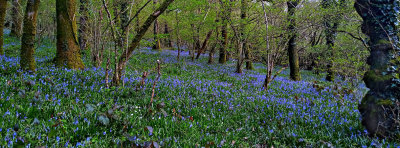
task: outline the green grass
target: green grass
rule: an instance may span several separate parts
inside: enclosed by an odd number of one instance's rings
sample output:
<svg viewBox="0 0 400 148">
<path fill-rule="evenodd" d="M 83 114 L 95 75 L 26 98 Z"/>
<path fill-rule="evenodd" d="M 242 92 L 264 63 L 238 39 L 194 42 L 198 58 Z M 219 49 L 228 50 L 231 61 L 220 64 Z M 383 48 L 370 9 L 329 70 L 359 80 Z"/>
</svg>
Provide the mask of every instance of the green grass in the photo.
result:
<svg viewBox="0 0 400 148">
<path fill-rule="evenodd" d="M 321 81 L 322 77 L 306 71 L 301 73 L 305 81 L 295 82 L 288 80 L 288 70 L 282 72 L 267 92 L 262 89 L 264 67 L 257 63 L 255 71 L 244 71 L 245 74 L 234 74 L 235 62 L 229 62 L 225 65 L 216 64 L 208 65 L 206 57 L 202 57 L 199 61 L 191 62 L 184 52 L 182 61 L 175 60 L 176 53 L 168 50 L 160 52 L 143 49 L 136 51 L 129 61 L 124 87 L 105 88 L 105 68 L 91 68 L 89 53 L 84 55 L 84 62 L 89 68 L 81 71 L 69 70 L 54 67 L 50 62 L 55 55 L 55 44 L 45 41 L 43 46 L 38 48 L 36 54 L 38 65 L 38 73 L 31 75 L 18 70 L 18 45 L 6 46 L 7 57 L 2 57 L 0 71 L 0 145 L 9 147 L 24 146 L 43 146 L 54 147 L 71 146 L 92 147 L 143 146 L 155 142 L 163 147 L 218 147 L 251 147 L 263 145 L 279 147 L 327 147 L 331 145 L 338 147 L 387 146 L 385 145 L 398 146 L 394 141 L 386 141 L 369 138 L 361 125 L 357 108 L 358 101 L 365 92 L 365 87 L 354 88 L 354 93 L 349 94 L 341 93 L 340 88 L 334 89 L 332 83 L 320 82 L 320 88 L 314 88 L 314 81 Z M 149 107 L 153 83 L 156 76 L 155 68 L 158 58 L 162 61 L 162 76 L 156 86 L 154 103 Z M 143 70 L 151 72 L 144 86 L 138 87 Z M 6 37 L 6 45 L 19 40 Z"/>
</svg>

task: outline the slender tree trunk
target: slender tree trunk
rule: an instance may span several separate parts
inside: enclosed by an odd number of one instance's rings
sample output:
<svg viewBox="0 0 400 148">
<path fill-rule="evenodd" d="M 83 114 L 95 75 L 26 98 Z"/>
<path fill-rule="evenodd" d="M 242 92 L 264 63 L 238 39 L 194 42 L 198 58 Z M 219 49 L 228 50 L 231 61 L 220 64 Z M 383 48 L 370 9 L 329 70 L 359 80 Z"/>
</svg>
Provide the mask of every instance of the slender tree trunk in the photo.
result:
<svg viewBox="0 0 400 148">
<path fill-rule="evenodd" d="M 151 14 L 140 28 L 139 31 L 133 39 L 130 44 L 128 49 L 124 50 L 119 58 L 118 63 L 118 68 L 115 70 L 113 78 L 113 84 L 114 86 L 118 86 L 120 83 L 121 75 L 123 70 L 124 70 L 128 60 L 133 52 L 139 44 L 140 41 L 151 25 L 167 8 L 174 0 L 165 0 L 158 9 L 157 9 Z"/>
<path fill-rule="evenodd" d="M 199 47 L 198 53 L 196 57 L 196 59 L 199 59 L 200 56 L 204 51 L 205 50 L 209 40 L 212 34 L 213 30 L 212 30 L 208 32 L 204 41 L 201 47 L 200 49 Z"/>
<path fill-rule="evenodd" d="M 4 24 L 6 14 L 7 4 L 7 0 L 0 0 L 0 55 L 4 55 L 3 43 L 3 39 L 4 33 L 3 34 Z"/>
<path fill-rule="evenodd" d="M 248 48 L 247 41 L 247 36 L 244 35 L 245 30 L 246 26 L 245 22 L 247 21 L 247 17 L 248 7 L 249 0 L 242 0 L 241 3 L 241 21 L 242 25 L 241 30 L 242 33 L 241 34 L 243 38 L 243 43 L 242 47 L 244 52 L 246 63 L 246 68 L 247 70 L 251 70 L 254 69 L 251 59 L 250 49 Z"/>
<path fill-rule="evenodd" d="M 167 38 L 165 40 L 166 47 L 171 48 L 173 47 L 171 39 L 171 34 L 170 36 L 169 28 L 167 22 L 165 22 L 164 29 L 164 34 L 168 35 L 167 36 Z"/>
<path fill-rule="evenodd" d="M 55 59 L 56 66 L 62 67 L 66 67 L 72 69 L 83 69 L 84 65 L 82 61 L 79 46 L 77 34 L 77 26 L 75 16 L 76 4 L 76 0 L 57 0 L 56 3 L 57 27 L 57 50 Z"/>
<path fill-rule="evenodd" d="M 328 81 L 334 81 L 335 77 L 334 66 L 334 59 L 335 55 L 334 52 L 335 40 L 337 32 L 337 29 L 339 25 L 339 20 L 338 15 L 342 15 L 338 13 L 334 13 L 332 17 L 331 14 L 326 14 L 324 17 L 324 22 L 326 38 L 327 51 L 329 52 L 329 57 L 331 58 L 329 61 L 326 79 Z M 337 2 L 333 0 L 323 0 L 322 2 L 322 6 L 324 9 L 328 9 L 334 7 L 336 7 Z M 345 2 L 342 0 L 340 1 L 341 5 Z"/>
<path fill-rule="evenodd" d="M 89 25 L 87 21 L 88 21 L 89 14 L 88 5 L 89 5 L 88 0 L 80 0 L 80 10 L 79 8 L 80 14 L 80 20 L 79 37 L 79 42 L 80 48 L 81 50 L 85 50 L 89 47 L 87 45 L 88 38 L 89 28 L 88 24 Z"/>
<path fill-rule="evenodd" d="M 227 33 L 228 25 L 228 19 L 230 19 L 231 11 L 230 5 L 230 1 L 227 2 L 222 2 L 222 10 L 221 15 L 222 13 L 222 20 L 221 33 L 223 40 L 222 38 L 222 42 L 221 40 L 222 46 L 220 47 L 219 62 L 219 63 L 224 64 L 226 63 L 228 54 L 227 52 L 228 44 L 228 31 Z M 226 4 L 227 3 L 229 4 Z"/>
<path fill-rule="evenodd" d="M 214 62 L 213 57 L 216 49 L 217 43 L 216 42 L 218 41 L 215 41 L 215 42 L 211 48 L 209 54 L 208 64 L 212 64 Z"/>
<path fill-rule="evenodd" d="M 129 19 L 129 14 L 128 7 L 129 5 L 128 0 L 122 0 L 120 5 L 122 13 L 121 11 L 121 15 L 120 17 L 121 21 L 121 27 L 122 31 L 121 36 L 121 44 L 124 49 L 127 43 L 129 31 L 128 23 Z"/>
<path fill-rule="evenodd" d="M 396 25 L 399 22 L 398 17 L 399 3 L 392 0 L 356 0 L 355 5 L 356 10 L 363 20 L 362 27 L 362 32 L 366 34 L 369 38 L 370 55 L 367 60 L 367 64 L 371 67 L 365 74 L 363 79 L 366 85 L 370 90 L 362 100 L 359 109 L 362 119 L 362 123 L 371 135 L 386 136 L 393 136 L 392 138 L 398 139 L 400 117 L 398 116 L 399 108 L 398 101 L 400 101 L 400 81 L 399 76 L 400 72 L 399 68 L 400 64 L 400 57 L 399 53 L 400 49 L 397 45 L 399 43 L 398 32 Z"/>
<path fill-rule="evenodd" d="M 287 2 L 288 10 L 288 19 L 289 25 L 288 29 L 290 34 L 290 38 L 288 44 L 288 51 L 290 70 L 290 78 L 295 81 L 299 81 L 301 78 L 300 74 L 299 61 L 299 57 L 297 48 L 296 43 L 297 34 L 296 25 L 296 21 L 295 14 L 296 8 L 299 2 L 299 0 L 291 0 Z"/>
<path fill-rule="evenodd" d="M 154 43 L 153 49 L 160 50 L 161 50 L 161 44 L 160 40 L 158 36 L 159 30 L 159 24 L 157 19 L 155 19 L 154 22 L 153 29 L 154 39 L 155 45 Z M 153 3 L 154 5 L 157 4 L 157 0 L 153 0 Z"/>
<path fill-rule="evenodd" d="M 21 5 L 20 0 L 13 0 L 12 3 L 12 13 L 11 11 L 12 19 L 12 23 L 10 36 L 19 37 L 21 37 L 22 23 L 22 18 L 21 13 L 22 13 L 21 9 Z"/>
<path fill-rule="evenodd" d="M 23 33 L 21 42 L 20 63 L 21 69 L 26 70 L 31 72 L 35 72 L 36 70 L 36 64 L 34 56 L 35 48 L 35 41 L 36 31 L 37 21 L 38 11 L 40 0 L 28 0 L 27 4 L 24 18 L 24 22 Z"/>
</svg>

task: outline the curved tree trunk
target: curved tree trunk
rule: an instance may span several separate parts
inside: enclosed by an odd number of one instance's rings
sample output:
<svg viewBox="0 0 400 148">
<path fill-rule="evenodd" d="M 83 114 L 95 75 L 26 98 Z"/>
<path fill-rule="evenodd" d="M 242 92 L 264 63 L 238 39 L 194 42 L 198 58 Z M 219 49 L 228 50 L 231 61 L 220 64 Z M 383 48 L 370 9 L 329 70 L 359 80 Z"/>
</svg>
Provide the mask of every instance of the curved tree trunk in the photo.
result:
<svg viewBox="0 0 400 148">
<path fill-rule="evenodd" d="M 158 9 L 157 9 L 151 14 L 140 28 L 139 31 L 133 39 L 130 44 L 128 49 L 124 50 L 118 60 L 118 65 L 116 70 L 115 70 L 112 82 L 113 82 L 113 86 L 118 86 L 120 83 L 121 75 L 123 70 L 125 69 L 127 62 L 129 59 L 132 53 L 136 48 L 139 44 L 140 41 L 151 25 L 167 8 L 174 0 L 165 0 Z"/>
<path fill-rule="evenodd" d="M 62 67 L 66 67 L 72 69 L 83 69 L 84 65 L 81 58 L 80 49 L 78 42 L 77 31 L 77 26 L 75 16 L 76 4 L 75 0 L 57 0 L 56 3 L 57 27 L 57 50 L 55 59 L 56 66 Z"/>
<path fill-rule="evenodd" d="M 87 45 L 88 39 L 89 29 L 89 25 L 87 21 L 88 21 L 89 13 L 88 4 L 89 6 L 88 0 L 80 0 L 80 10 L 79 8 L 80 14 L 80 20 L 79 37 L 79 41 L 80 49 L 82 50 L 86 50 L 88 47 L 88 43 Z"/>
<path fill-rule="evenodd" d="M 30 71 L 31 72 L 35 72 L 36 70 L 36 64 L 34 56 L 35 48 L 34 44 L 35 44 L 36 29 L 37 23 L 37 19 L 38 11 L 40 0 L 28 0 L 26 8 L 26 10 L 24 18 L 24 22 L 23 33 L 21 43 L 20 63 L 21 69 Z"/>
<path fill-rule="evenodd" d="M 356 0 L 355 7 L 358 13 L 363 19 L 362 30 L 369 38 L 370 55 L 367 60 L 367 62 L 370 66 L 370 68 L 365 74 L 363 79 L 366 85 L 370 90 L 362 100 L 359 109 L 362 119 L 362 123 L 371 135 L 386 136 L 395 136 L 391 134 L 398 134 L 400 125 L 398 122 L 400 118 L 397 114 L 399 111 L 399 106 L 395 103 L 400 100 L 400 81 L 399 76 L 400 72 L 399 68 L 400 64 L 400 50 L 397 45 L 399 41 L 398 36 L 398 32 L 395 25 L 399 22 L 398 17 L 399 4 L 393 0 Z"/>
<path fill-rule="evenodd" d="M 12 13 L 11 11 L 12 19 L 12 23 L 10 36 L 19 37 L 21 37 L 21 32 L 22 26 L 21 5 L 20 0 L 13 0 L 12 3 Z"/>
<path fill-rule="evenodd" d="M 295 81 L 299 81 L 301 78 L 300 74 L 299 61 L 299 57 L 297 48 L 296 43 L 297 34 L 296 25 L 296 21 L 295 14 L 296 8 L 299 2 L 299 0 L 291 0 L 287 2 L 288 10 L 288 19 L 289 25 L 288 29 L 290 34 L 290 38 L 288 44 L 288 51 L 290 70 L 290 78 Z"/>
<path fill-rule="evenodd" d="M 7 0 L 0 0 L 0 55 L 4 55 L 3 43 L 3 39 L 4 33 L 3 34 L 4 24 L 6 14 L 7 4 Z"/>
</svg>

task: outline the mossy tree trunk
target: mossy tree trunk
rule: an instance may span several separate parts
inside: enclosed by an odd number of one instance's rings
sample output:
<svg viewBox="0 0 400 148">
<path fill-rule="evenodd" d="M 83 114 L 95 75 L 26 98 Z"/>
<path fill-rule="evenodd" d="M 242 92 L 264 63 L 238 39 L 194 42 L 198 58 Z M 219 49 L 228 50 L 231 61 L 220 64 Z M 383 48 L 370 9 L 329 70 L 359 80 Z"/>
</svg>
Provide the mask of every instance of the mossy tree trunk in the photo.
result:
<svg viewBox="0 0 400 148">
<path fill-rule="evenodd" d="M 169 29 L 168 24 L 169 23 L 165 22 L 164 27 L 164 34 L 167 35 L 167 39 L 166 37 L 165 42 L 166 47 L 171 48 L 173 47 L 170 33 Z"/>
<path fill-rule="evenodd" d="M 227 56 L 228 40 L 228 30 L 227 32 L 228 26 L 228 19 L 230 19 L 231 11 L 230 6 L 230 2 L 229 0 L 226 2 L 222 1 L 221 4 L 221 15 L 222 15 L 221 19 L 222 23 L 221 28 L 221 32 L 222 40 L 220 41 L 222 45 L 220 47 L 219 52 L 219 63 L 221 64 L 225 64 L 227 60 Z"/>
<path fill-rule="evenodd" d="M 344 0 L 340 0 L 339 3 L 334 0 L 323 0 L 322 3 L 322 7 L 327 10 L 331 9 L 335 9 L 335 10 L 331 10 L 327 12 L 331 14 L 325 14 L 324 18 L 324 22 L 326 39 L 326 44 L 329 57 L 330 58 L 328 62 L 328 69 L 327 71 L 328 73 L 325 80 L 333 82 L 335 78 L 335 70 L 334 65 L 335 51 L 334 51 L 336 36 L 338 27 L 340 22 L 340 18 L 342 14 L 337 11 L 338 9 L 338 6 L 342 6 L 339 8 L 343 8 L 344 4 Z"/>
<path fill-rule="evenodd" d="M 129 5 L 128 0 L 121 0 L 120 3 L 121 12 L 120 16 L 121 24 L 121 42 L 123 43 L 120 45 L 124 47 L 122 48 L 126 48 L 125 46 L 127 45 L 129 30 L 129 23 L 128 25 L 129 19 L 129 12 L 128 7 Z"/>
<path fill-rule="evenodd" d="M 163 13 L 174 0 L 166 0 L 161 4 L 162 5 L 158 8 L 151 14 L 140 28 L 138 32 L 133 39 L 130 44 L 128 49 L 124 50 L 118 60 L 118 64 L 117 68 L 114 73 L 113 78 L 113 86 L 119 86 L 121 77 L 121 75 L 126 66 L 127 62 L 129 59 L 132 53 L 136 48 L 139 45 L 140 41 L 147 31 L 148 29 L 155 20 Z"/>
<path fill-rule="evenodd" d="M 88 47 L 88 43 L 87 45 L 88 40 L 88 36 L 90 31 L 89 30 L 88 18 L 89 16 L 89 8 L 88 10 L 89 1 L 87 0 L 80 0 L 80 6 L 79 10 L 80 14 L 80 19 L 79 36 L 79 41 L 80 49 L 82 50 L 86 50 Z"/>
<path fill-rule="evenodd" d="M 153 29 L 154 41 L 155 43 L 153 47 L 153 49 L 160 50 L 161 50 L 161 44 L 160 40 L 158 36 L 159 30 L 159 24 L 157 19 L 154 20 Z M 154 5 L 158 4 L 157 3 L 157 0 L 153 0 Z"/>
<path fill-rule="evenodd" d="M 242 47 L 244 52 L 246 63 L 246 68 L 247 70 L 251 70 L 254 69 L 251 59 L 251 55 L 250 50 L 248 47 L 247 43 L 247 39 L 248 37 L 243 33 L 245 33 L 246 23 L 248 15 L 247 15 L 249 7 L 249 0 L 242 0 L 241 3 L 242 3 L 241 6 L 241 35 L 243 39 Z"/>
<path fill-rule="evenodd" d="M 56 66 L 61 67 L 66 67 L 72 69 L 83 69 L 84 65 L 81 58 L 79 43 L 77 35 L 77 26 L 75 16 L 76 4 L 76 0 L 57 0 L 56 3 L 57 27 L 57 49 L 56 56 L 54 60 L 56 64 Z"/>
<path fill-rule="evenodd" d="M 38 11 L 40 0 L 28 0 L 25 13 L 24 20 L 24 24 L 22 38 L 21 42 L 20 65 L 22 70 L 30 71 L 31 72 L 35 72 L 36 70 L 36 64 L 34 56 L 35 48 L 35 39 L 36 33 L 37 19 Z"/>
<path fill-rule="evenodd" d="M 3 39 L 4 33 L 3 34 L 4 24 L 6 14 L 7 4 L 7 0 L 0 0 L 0 55 L 4 55 L 3 43 Z"/>
<path fill-rule="evenodd" d="M 400 72 L 399 68 L 400 64 L 400 50 L 397 44 L 399 43 L 398 35 L 399 35 L 396 25 L 399 22 L 398 17 L 399 3 L 393 0 L 356 0 L 355 6 L 356 10 L 363 20 L 362 27 L 362 32 L 368 36 L 369 38 L 368 44 L 370 48 L 370 55 L 367 60 L 367 64 L 371 65 L 370 68 L 365 74 L 363 79 L 366 85 L 370 90 L 362 100 L 359 109 L 362 119 L 362 123 L 371 135 L 385 136 L 396 136 L 394 134 L 398 135 L 393 138 L 398 138 L 400 124 L 398 122 L 400 118 L 397 114 L 399 109 L 395 102 L 400 101 L 400 81 L 399 76 Z"/>
<path fill-rule="evenodd" d="M 287 2 L 288 10 L 288 22 L 289 24 L 288 29 L 290 36 L 288 44 L 288 53 L 290 69 L 290 78 L 295 81 L 297 81 L 301 80 L 299 64 L 299 59 L 298 50 L 296 44 L 297 35 L 298 33 L 296 29 L 296 20 L 295 16 L 296 8 L 300 0 L 290 0 Z"/>
<path fill-rule="evenodd" d="M 11 13 L 12 17 L 12 23 L 10 36 L 19 37 L 21 37 L 22 22 L 21 9 L 21 5 L 20 0 L 12 0 L 12 9 Z"/>
</svg>

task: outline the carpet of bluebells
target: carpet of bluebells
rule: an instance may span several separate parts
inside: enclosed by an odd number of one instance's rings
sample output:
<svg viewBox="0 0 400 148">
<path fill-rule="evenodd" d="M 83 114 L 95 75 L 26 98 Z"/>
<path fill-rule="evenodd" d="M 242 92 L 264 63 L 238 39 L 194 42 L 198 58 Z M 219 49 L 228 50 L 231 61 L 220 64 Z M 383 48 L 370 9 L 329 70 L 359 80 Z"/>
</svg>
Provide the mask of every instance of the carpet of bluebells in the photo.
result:
<svg viewBox="0 0 400 148">
<path fill-rule="evenodd" d="M 189 59 L 188 52 L 183 52 L 181 60 L 176 59 L 177 52 L 172 50 L 156 51 L 144 48 L 136 51 L 128 64 L 123 87 L 114 87 L 106 88 L 105 69 L 91 66 L 89 54 L 83 55 L 87 69 L 79 71 L 54 67 L 51 62 L 55 55 L 55 44 L 45 42 L 35 51 L 38 68 L 35 74 L 25 73 L 19 70 L 18 50 L 20 46 L 18 40 L 6 36 L 5 41 L 6 56 L 0 57 L 0 147 L 35 147 L 39 146 L 52 147 L 102 147 L 123 146 L 200 147 L 258 147 L 267 146 L 290 147 L 399 147 L 397 143 L 383 139 L 369 138 L 360 123 L 360 116 L 356 106 L 367 89 L 363 85 L 343 91 L 348 83 L 341 81 L 339 86 L 323 81 L 323 77 L 306 71 L 302 72 L 303 81 L 295 82 L 288 79 L 288 70 L 283 71 L 275 80 L 268 91 L 263 91 L 262 85 L 265 77 L 263 64 L 255 64 L 256 70 L 244 70 L 244 74 L 234 74 L 235 63 L 232 61 L 225 65 L 217 64 L 207 65 L 206 55 L 193 62 Z M 155 88 L 154 102 L 149 107 L 153 83 L 157 76 L 156 63 L 158 59 L 162 61 L 161 70 L 162 75 Z M 144 71 L 150 72 L 143 85 L 139 85 Z"/>
</svg>

